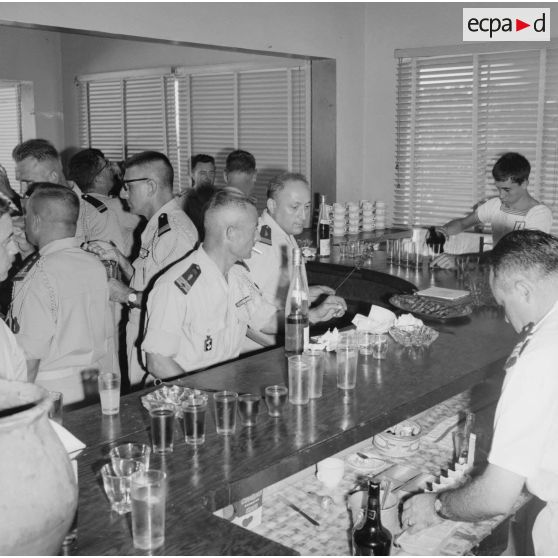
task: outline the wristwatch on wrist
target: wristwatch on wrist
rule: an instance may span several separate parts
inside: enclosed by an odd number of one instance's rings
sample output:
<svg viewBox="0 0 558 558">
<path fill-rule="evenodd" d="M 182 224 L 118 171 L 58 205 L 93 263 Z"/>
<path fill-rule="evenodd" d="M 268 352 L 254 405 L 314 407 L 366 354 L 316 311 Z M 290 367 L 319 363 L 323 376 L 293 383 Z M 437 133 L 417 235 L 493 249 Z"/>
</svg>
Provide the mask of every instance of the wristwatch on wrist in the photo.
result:
<svg viewBox="0 0 558 558">
<path fill-rule="evenodd" d="M 133 291 L 128 294 L 127 299 L 127 305 L 131 308 L 133 308 L 138 306 L 137 301 L 138 303 L 138 295 L 136 291 Z"/>
<path fill-rule="evenodd" d="M 434 508 L 435 512 L 441 519 L 448 520 L 451 518 L 449 517 L 443 513 L 443 505 L 441 499 L 440 501 L 441 493 L 439 493 L 436 497 L 435 501 L 434 502 Z"/>
</svg>

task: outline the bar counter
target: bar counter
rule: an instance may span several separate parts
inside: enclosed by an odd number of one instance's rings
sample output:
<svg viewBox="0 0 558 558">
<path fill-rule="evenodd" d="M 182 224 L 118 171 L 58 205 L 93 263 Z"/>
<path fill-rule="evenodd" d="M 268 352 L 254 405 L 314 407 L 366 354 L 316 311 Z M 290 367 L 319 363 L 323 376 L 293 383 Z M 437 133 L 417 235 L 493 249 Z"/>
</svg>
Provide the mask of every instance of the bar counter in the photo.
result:
<svg viewBox="0 0 558 558">
<path fill-rule="evenodd" d="M 443 323 L 431 323 L 440 333 L 439 338 L 426 350 L 406 350 L 390 339 L 388 357 L 381 361 L 359 355 L 357 387 L 349 392 L 336 389 L 335 353 L 328 353 L 323 397 L 304 406 L 286 405 L 284 416 L 278 420 L 269 417 L 262 399 L 257 425 L 250 429 L 237 426 L 237 432 L 231 437 L 216 436 L 213 418 L 213 404 L 209 404 L 206 442 L 196 450 L 184 443 L 181 426 L 175 426 L 175 451 L 165 459 L 155 458 L 155 465 L 167 470 L 169 483 L 165 545 L 153 553 L 163 555 L 294 554 L 291 550 L 215 516 L 212 512 L 291 475 L 400 421 L 486 380 L 500 380 L 503 363 L 513 348 L 517 336 L 495 308 L 480 308 L 469 317 Z M 99 404 L 67 413 L 63 425 L 88 446 L 79 459 L 78 555 L 139 554 L 133 547 L 129 515 L 119 516 L 111 511 L 97 474 L 111 446 L 125 441 L 150 442 L 148 415 L 139 398 L 154 388 L 122 397 L 120 414 L 114 417 L 101 416 Z M 274 384 L 287 384 L 287 368 L 283 348 L 275 348 L 186 377 L 174 383 L 210 391 L 225 389 L 263 394 L 264 387 Z M 385 300 L 387 291 L 402 292 L 429 285 L 456 286 L 454 271 L 396 270 L 386 268 L 379 254 L 368 270 L 361 270 L 357 281 L 371 281 L 371 289 L 387 284 L 378 299 Z M 314 273 L 346 274 L 349 269 L 345 265 L 320 262 L 308 266 L 310 276 Z"/>
</svg>

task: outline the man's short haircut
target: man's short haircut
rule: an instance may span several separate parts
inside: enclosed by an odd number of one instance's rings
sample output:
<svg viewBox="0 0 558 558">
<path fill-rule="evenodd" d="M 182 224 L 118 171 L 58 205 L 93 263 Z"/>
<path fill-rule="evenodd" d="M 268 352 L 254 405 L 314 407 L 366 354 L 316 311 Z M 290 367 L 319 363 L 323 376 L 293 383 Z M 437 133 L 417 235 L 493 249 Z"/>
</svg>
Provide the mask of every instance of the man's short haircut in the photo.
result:
<svg viewBox="0 0 558 558">
<path fill-rule="evenodd" d="M 222 210 L 232 208 L 238 208 L 245 210 L 251 207 L 257 208 L 256 207 L 254 200 L 246 196 L 225 190 L 218 190 L 208 202 L 204 217 L 204 227 L 207 232 L 210 223 L 214 215 Z"/>
<path fill-rule="evenodd" d="M 66 225 L 75 226 L 78 220 L 79 208 L 79 200 L 76 194 L 68 188 L 60 185 L 44 182 L 38 182 L 33 184 L 33 192 L 28 203 L 32 203 L 33 207 L 36 211 L 36 204 L 41 202 L 54 203 L 58 208 L 63 208 L 64 217 L 63 221 Z"/>
<path fill-rule="evenodd" d="M 249 174 L 256 172 L 256 161 L 253 155 L 247 151 L 239 150 L 235 150 L 228 155 L 226 160 L 225 169 L 225 173 L 239 172 Z"/>
<path fill-rule="evenodd" d="M 32 157 L 38 161 L 51 160 L 59 160 L 59 154 L 55 147 L 48 141 L 44 139 L 31 139 L 17 145 L 12 152 L 12 157 L 16 163 L 20 162 L 29 157 Z"/>
<path fill-rule="evenodd" d="M 517 273 L 525 275 L 536 274 L 541 280 L 550 274 L 555 274 L 558 280 L 558 238 L 550 234 L 536 230 L 522 230 L 511 232 L 502 237 L 490 253 L 490 263 L 495 278 L 505 280 Z"/>
<path fill-rule="evenodd" d="M 153 165 L 158 166 L 162 171 L 159 177 L 164 184 L 172 189 L 174 180 L 174 170 L 167 156 L 160 152 L 154 151 L 145 151 L 130 157 L 124 161 L 124 170 L 139 166 L 145 167 Z"/>
<path fill-rule="evenodd" d="M 103 152 L 94 148 L 89 148 L 80 151 L 71 158 L 68 165 L 68 179 L 74 181 L 83 192 L 88 192 L 91 188 L 93 181 L 104 164 L 105 158 Z"/>
<path fill-rule="evenodd" d="M 272 179 L 268 185 L 267 192 L 267 199 L 276 199 L 277 194 L 284 189 L 287 183 L 294 181 L 299 181 L 304 183 L 309 187 L 309 184 L 306 178 L 303 174 L 299 173 L 291 172 L 285 172 Z"/>
<path fill-rule="evenodd" d="M 193 172 L 195 168 L 198 164 L 203 163 L 211 163 L 215 168 L 215 159 L 213 156 L 205 154 L 197 154 L 192 157 L 191 162 L 191 168 Z"/>
<path fill-rule="evenodd" d="M 494 165 L 492 172 L 493 177 L 495 181 L 500 182 L 506 181 L 509 179 L 516 184 L 520 185 L 529 178 L 530 171 L 531 167 L 529 161 L 521 154 L 513 152 L 508 152 L 501 156 Z"/>
</svg>

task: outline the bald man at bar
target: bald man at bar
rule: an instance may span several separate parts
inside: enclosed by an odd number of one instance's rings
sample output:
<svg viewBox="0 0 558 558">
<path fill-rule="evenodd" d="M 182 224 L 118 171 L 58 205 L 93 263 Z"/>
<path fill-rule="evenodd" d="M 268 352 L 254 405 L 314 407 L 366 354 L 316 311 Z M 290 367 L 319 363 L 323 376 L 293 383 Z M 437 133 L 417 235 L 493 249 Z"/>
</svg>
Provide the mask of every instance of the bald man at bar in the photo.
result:
<svg viewBox="0 0 558 558">
<path fill-rule="evenodd" d="M 258 215 L 254 202 L 245 196 L 223 190 L 216 193 L 209 204 L 204 217 L 205 237 L 201 246 L 190 255 L 173 266 L 157 280 L 147 302 L 147 324 L 142 349 L 146 354 L 148 371 L 154 376 L 162 379 L 177 376 L 238 357 L 245 336 L 252 334 L 251 322 L 269 320 L 275 311 L 275 307 L 266 304 L 259 290 L 250 277 L 242 261 L 249 258 L 257 236 Z"/>
<path fill-rule="evenodd" d="M 24 351 L 27 362 L 28 380 L 34 381 L 49 390 L 62 392 L 65 404 L 78 401 L 84 398 L 81 370 L 93 367 L 103 370 L 112 370 L 112 332 L 108 285 L 104 267 L 97 258 L 81 249 L 75 233 L 80 203 L 76 195 L 66 187 L 48 183 L 37 183 L 27 203 L 25 221 L 27 240 L 38 249 L 14 279 L 14 287 L 9 316 L 9 322 L 18 342 Z"/>
<path fill-rule="evenodd" d="M 473 522 L 496 516 L 509 514 L 524 487 L 547 504 L 536 518 L 532 536 L 536 555 L 558 555 L 558 375 L 556 369 L 558 356 L 558 238 L 540 231 L 524 230 L 509 233 L 500 240 L 491 253 L 490 283 L 496 302 L 504 308 L 506 319 L 518 333 L 522 333 L 520 340 L 505 363 L 506 375 L 496 410 L 492 443 L 485 471 L 471 482 L 460 488 L 435 494 L 419 494 L 405 501 L 402 517 L 403 526 L 414 532 L 442 521 L 442 519 Z"/>
</svg>

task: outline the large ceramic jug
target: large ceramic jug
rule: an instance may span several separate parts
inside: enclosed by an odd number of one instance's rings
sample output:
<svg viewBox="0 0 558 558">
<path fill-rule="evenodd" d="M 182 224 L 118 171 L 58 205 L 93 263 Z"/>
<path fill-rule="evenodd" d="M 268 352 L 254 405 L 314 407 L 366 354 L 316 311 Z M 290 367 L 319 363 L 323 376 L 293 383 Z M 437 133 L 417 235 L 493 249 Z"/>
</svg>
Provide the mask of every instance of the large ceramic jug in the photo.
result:
<svg viewBox="0 0 558 558">
<path fill-rule="evenodd" d="M 77 485 L 70 461 L 62 444 L 50 424 L 47 415 L 49 404 L 48 393 L 41 387 L 28 383 L 0 380 L 0 555 L 50 555 L 57 554 L 72 522 L 77 504 Z"/>
</svg>

